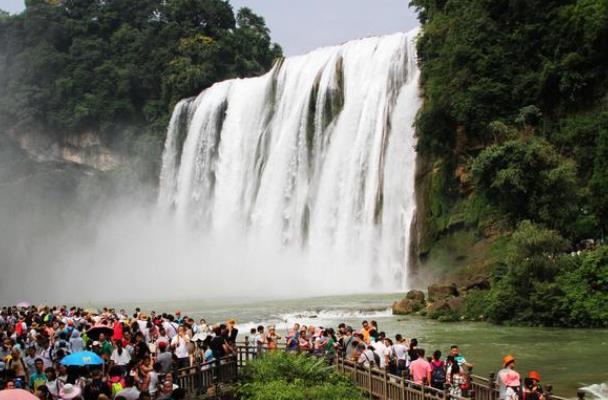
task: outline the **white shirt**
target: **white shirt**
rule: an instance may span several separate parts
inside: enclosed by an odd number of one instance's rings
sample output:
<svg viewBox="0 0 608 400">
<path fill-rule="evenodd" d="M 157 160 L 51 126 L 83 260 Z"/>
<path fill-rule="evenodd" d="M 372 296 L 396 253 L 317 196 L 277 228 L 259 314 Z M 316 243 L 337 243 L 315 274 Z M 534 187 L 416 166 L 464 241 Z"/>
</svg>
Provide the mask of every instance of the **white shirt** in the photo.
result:
<svg viewBox="0 0 608 400">
<path fill-rule="evenodd" d="M 122 396 L 127 400 L 138 400 L 140 395 L 140 393 L 138 389 L 134 387 L 129 387 L 122 390 L 117 393 L 116 397 L 121 396 Z"/>
<path fill-rule="evenodd" d="M 179 336 L 175 336 L 172 340 L 171 344 L 175 347 L 175 354 L 177 358 L 185 358 L 189 356 L 187 343 L 188 343 L 190 339 L 186 334 L 183 338 Z"/>
<path fill-rule="evenodd" d="M 112 352 L 111 359 L 116 365 L 123 366 L 127 365 L 130 362 L 131 358 L 128 350 L 123 348 L 122 353 L 123 354 L 118 354 L 118 350 L 116 349 Z"/>
<path fill-rule="evenodd" d="M 387 359 L 385 358 L 388 354 L 388 349 L 382 341 L 379 341 L 375 343 L 374 342 L 373 346 L 375 350 L 373 351 L 379 356 L 380 360 L 380 363 L 379 368 L 384 368 L 386 364 L 385 360 Z"/>
<path fill-rule="evenodd" d="M 406 346 L 400 343 L 398 343 L 393 346 L 395 354 L 398 360 L 407 360 L 408 356 L 408 350 Z"/>
</svg>

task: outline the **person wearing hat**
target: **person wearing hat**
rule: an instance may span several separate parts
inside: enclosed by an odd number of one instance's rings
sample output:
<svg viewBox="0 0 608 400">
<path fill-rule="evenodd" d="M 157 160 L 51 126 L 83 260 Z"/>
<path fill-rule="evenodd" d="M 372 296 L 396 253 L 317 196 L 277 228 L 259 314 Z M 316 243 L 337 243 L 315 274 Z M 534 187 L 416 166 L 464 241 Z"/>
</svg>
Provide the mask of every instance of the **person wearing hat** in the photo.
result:
<svg viewBox="0 0 608 400">
<path fill-rule="evenodd" d="M 513 400 L 513 395 L 518 396 L 521 388 L 520 375 L 515 369 L 515 359 L 512 355 L 503 356 L 503 368 L 497 373 L 496 380 L 496 384 L 499 390 L 499 400 Z"/>
<path fill-rule="evenodd" d="M 79 386 L 73 385 L 68 383 L 63 386 L 59 392 L 60 399 L 63 400 L 81 399 L 81 390 Z"/>
<path fill-rule="evenodd" d="M 523 390 L 522 395 L 522 400 L 544 400 L 544 396 L 542 388 L 539 383 L 541 378 L 540 379 L 540 374 L 536 371 L 529 371 L 527 376 L 524 380 Z"/>
</svg>

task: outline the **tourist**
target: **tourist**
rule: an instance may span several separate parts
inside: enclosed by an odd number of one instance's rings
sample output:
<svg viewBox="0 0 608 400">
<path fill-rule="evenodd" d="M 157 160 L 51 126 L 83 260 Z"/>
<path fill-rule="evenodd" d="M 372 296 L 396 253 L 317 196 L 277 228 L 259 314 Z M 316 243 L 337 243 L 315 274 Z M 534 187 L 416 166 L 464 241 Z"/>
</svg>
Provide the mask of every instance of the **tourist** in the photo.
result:
<svg viewBox="0 0 608 400">
<path fill-rule="evenodd" d="M 46 385 L 51 395 L 55 398 L 57 398 L 62 387 L 63 386 L 60 381 L 57 380 L 55 368 L 50 367 L 45 370 L 45 374 L 47 379 Z"/>
<path fill-rule="evenodd" d="M 371 328 L 368 322 L 369 321 L 364 320 L 362 323 L 362 328 L 359 333 L 363 336 L 363 340 L 365 344 L 369 345 L 371 341 L 371 339 L 369 331 Z"/>
<path fill-rule="evenodd" d="M 363 343 L 359 343 L 357 346 L 357 352 L 354 354 L 359 354 L 358 356 L 357 363 L 365 368 L 371 368 L 374 363 L 374 352 Z"/>
<path fill-rule="evenodd" d="M 395 342 L 393 346 L 397 364 L 397 368 L 396 375 L 401 376 L 408 370 L 409 366 L 409 359 L 408 348 L 404 339 L 400 333 L 395 336 Z"/>
<path fill-rule="evenodd" d="M 431 386 L 439 390 L 443 390 L 446 382 L 446 367 L 445 363 L 441 359 L 442 351 L 436 350 L 433 354 L 433 358 L 431 362 Z"/>
<path fill-rule="evenodd" d="M 177 331 L 177 335 L 172 339 L 171 345 L 174 351 L 175 355 L 177 359 L 177 368 L 180 369 L 188 367 L 190 365 L 190 361 L 188 348 L 188 344 L 190 341 L 190 337 L 186 335 L 184 327 L 180 326 Z"/>
<path fill-rule="evenodd" d="M 419 352 L 417 351 L 418 341 L 416 338 L 412 338 L 409 344 L 408 351 L 408 356 L 410 360 L 410 362 L 412 362 L 418 358 L 418 356 Z"/>
<path fill-rule="evenodd" d="M 265 348 L 267 341 L 266 334 L 265 336 L 264 330 L 264 326 L 260 324 L 257 328 L 256 333 L 254 337 L 254 341 L 256 349 L 257 354 L 262 354 Z"/>
<path fill-rule="evenodd" d="M 122 340 L 116 340 L 116 346 L 113 351 L 111 355 L 110 359 L 116 366 L 120 367 L 123 371 L 127 371 L 127 366 L 131 360 L 131 357 L 128 351 L 123 348 L 123 344 Z"/>
<path fill-rule="evenodd" d="M 268 329 L 267 341 L 269 350 L 276 350 L 278 347 L 278 343 L 282 338 L 281 336 L 277 334 L 275 325 L 271 325 Z"/>
<path fill-rule="evenodd" d="M 522 395 L 522 400 L 544 400 L 544 396 L 543 391 L 539 383 L 540 381 L 540 375 L 535 371 L 530 371 L 527 376 L 524 380 Z"/>
<path fill-rule="evenodd" d="M 417 354 L 417 358 L 411 362 L 409 368 L 413 382 L 417 384 L 426 384 L 428 385 L 431 381 L 431 366 L 429 362 L 425 359 L 425 350 L 420 348 L 415 350 Z"/>
<path fill-rule="evenodd" d="M 373 344 L 374 350 L 378 358 L 378 364 L 379 368 L 384 369 L 388 365 L 387 362 L 389 354 L 388 348 L 386 346 L 384 342 L 385 335 L 384 331 L 380 333 L 375 335 L 370 335 L 370 336 L 374 342 Z"/>
<path fill-rule="evenodd" d="M 515 357 L 508 355 L 503 358 L 503 368 L 497 373 L 496 382 L 499 392 L 499 400 L 514 400 L 514 397 L 518 397 L 520 389 L 520 375 L 515 370 Z"/>
<path fill-rule="evenodd" d="M 47 384 L 47 377 L 43 370 L 44 366 L 44 361 L 40 358 L 35 359 L 35 369 L 34 373 L 30 374 L 29 381 L 29 386 L 30 390 L 35 391 L 40 387 Z"/>
<path fill-rule="evenodd" d="M 466 379 L 459 364 L 456 361 L 453 365 L 450 371 L 450 379 L 449 377 L 450 384 L 449 389 L 449 393 L 452 399 L 455 399 L 463 396 L 463 385 L 465 385 Z"/>
<path fill-rule="evenodd" d="M 71 353 L 75 353 L 83 351 L 85 349 L 85 345 L 84 341 L 81 336 L 80 332 L 76 330 L 72 330 L 71 336 L 69 340 L 69 345 Z"/>
<path fill-rule="evenodd" d="M 159 353 L 156 359 L 157 363 L 159 363 L 161 367 L 160 372 L 162 375 L 166 374 L 170 372 L 172 367 L 172 354 L 166 351 L 167 347 L 167 343 L 163 341 L 159 343 L 158 348 Z"/>
<path fill-rule="evenodd" d="M 24 387 L 29 380 L 29 375 L 27 367 L 21 355 L 21 351 L 19 345 L 14 345 L 11 350 L 10 356 L 6 357 L 6 364 L 5 368 L 10 371 L 13 371 L 18 387 Z"/>
<path fill-rule="evenodd" d="M 227 339 L 228 343 L 232 346 L 236 345 L 238 333 L 238 329 L 236 327 L 236 321 L 233 319 L 231 319 L 226 322 L 227 328 Z"/>
<path fill-rule="evenodd" d="M 59 398 L 62 400 L 78 400 L 82 399 L 81 395 L 81 391 L 80 387 L 67 383 L 61 389 L 59 393 Z"/>
<path fill-rule="evenodd" d="M 139 398 L 140 392 L 135 385 L 135 381 L 133 377 L 128 376 L 124 379 L 125 387 L 116 393 L 116 397 L 122 396 L 126 400 L 136 400 Z"/>
<path fill-rule="evenodd" d="M 343 336 L 340 340 L 341 344 L 342 355 L 347 359 L 352 359 L 353 352 L 356 347 L 355 338 L 353 334 L 353 329 L 351 326 L 347 326 L 344 330 Z"/>
</svg>

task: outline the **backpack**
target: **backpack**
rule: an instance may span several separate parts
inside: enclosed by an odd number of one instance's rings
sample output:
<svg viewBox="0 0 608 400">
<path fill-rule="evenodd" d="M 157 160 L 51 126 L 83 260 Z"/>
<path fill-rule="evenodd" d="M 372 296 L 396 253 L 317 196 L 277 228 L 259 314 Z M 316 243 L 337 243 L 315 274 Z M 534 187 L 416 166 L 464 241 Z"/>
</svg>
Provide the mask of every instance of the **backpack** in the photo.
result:
<svg viewBox="0 0 608 400">
<path fill-rule="evenodd" d="M 380 366 L 381 365 L 380 363 L 381 359 L 380 361 L 380 356 L 375 352 L 373 352 L 374 364 L 375 362 L 376 366 Z"/>
<path fill-rule="evenodd" d="M 442 362 L 440 366 L 433 364 L 432 363 L 431 382 L 433 384 L 443 384 L 446 380 L 446 372 L 444 367 L 445 367 L 444 363 Z"/>
</svg>

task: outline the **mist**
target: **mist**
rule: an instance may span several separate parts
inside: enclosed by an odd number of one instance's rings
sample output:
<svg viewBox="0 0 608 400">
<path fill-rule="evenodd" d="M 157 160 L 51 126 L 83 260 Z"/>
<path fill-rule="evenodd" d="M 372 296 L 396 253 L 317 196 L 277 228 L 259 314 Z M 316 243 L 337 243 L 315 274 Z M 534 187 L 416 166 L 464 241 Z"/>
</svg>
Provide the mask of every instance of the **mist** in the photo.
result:
<svg viewBox="0 0 608 400">
<path fill-rule="evenodd" d="M 369 289 L 355 272 L 359 268 L 352 264 L 339 266 L 332 257 L 309 257 L 300 248 L 277 245 L 263 239 L 249 236 L 245 230 L 205 233 L 205 226 L 178 223 L 171 212 L 162 212 L 157 205 L 157 190 L 154 184 L 144 184 L 131 175 L 101 173 L 87 168 L 57 163 L 37 163 L 30 160 L 6 139 L 0 145 L 0 227 L 0 303 L 7 304 L 25 301 L 35 304 L 94 304 L 165 301 L 192 299 L 248 297 L 280 298 L 361 292 Z"/>
</svg>

